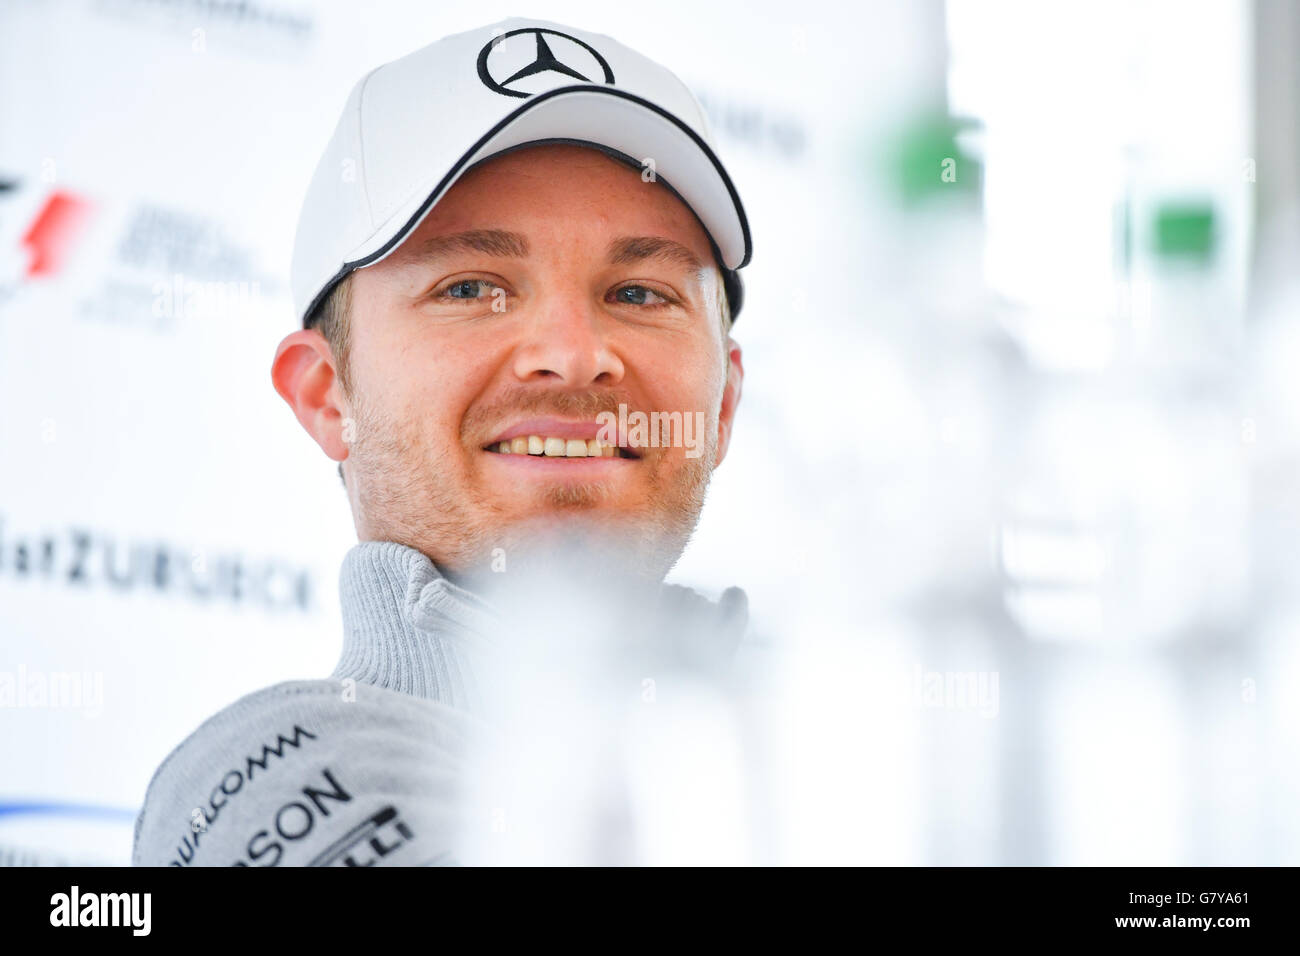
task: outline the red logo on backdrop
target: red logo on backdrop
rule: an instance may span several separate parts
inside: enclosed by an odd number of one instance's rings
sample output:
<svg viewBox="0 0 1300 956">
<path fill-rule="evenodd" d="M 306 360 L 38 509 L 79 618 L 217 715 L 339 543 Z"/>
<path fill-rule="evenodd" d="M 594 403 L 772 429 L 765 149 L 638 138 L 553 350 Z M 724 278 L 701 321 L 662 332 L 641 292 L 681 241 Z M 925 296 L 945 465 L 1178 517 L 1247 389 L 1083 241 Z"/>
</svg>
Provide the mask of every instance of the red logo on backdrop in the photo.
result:
<svg viewBox="0 0 1300 956">
<path fill-rule="evenodd" d="M 22 238 L 21 244 L 30 253 L 26 275 L 32 277 L 53 275 L 58 271 L 66 257 L 76 236 L 90 209 L 90 203 L 68 192 L 56 191 L 50 195 Z"/>
</svg>

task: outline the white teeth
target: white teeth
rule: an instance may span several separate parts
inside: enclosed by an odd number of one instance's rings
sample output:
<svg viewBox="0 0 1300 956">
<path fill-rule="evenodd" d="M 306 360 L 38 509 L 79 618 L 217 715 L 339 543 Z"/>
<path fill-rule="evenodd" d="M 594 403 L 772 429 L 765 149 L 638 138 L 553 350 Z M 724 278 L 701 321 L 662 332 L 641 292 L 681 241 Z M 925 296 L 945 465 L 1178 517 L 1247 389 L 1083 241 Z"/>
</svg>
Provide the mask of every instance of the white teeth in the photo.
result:
<svg viewBox="0 0 1300 956">
<path fill-rule="evenodd" d="M 605 443 L 597 439 L 572 439 L 532 435 L 516 437 L 496 443 L 491 449 L 503 454 L 526 454 L 535 456 L 542 455 L 549 457 L 619 457 L 619 451 L 616 445 Z"/>
</svg>

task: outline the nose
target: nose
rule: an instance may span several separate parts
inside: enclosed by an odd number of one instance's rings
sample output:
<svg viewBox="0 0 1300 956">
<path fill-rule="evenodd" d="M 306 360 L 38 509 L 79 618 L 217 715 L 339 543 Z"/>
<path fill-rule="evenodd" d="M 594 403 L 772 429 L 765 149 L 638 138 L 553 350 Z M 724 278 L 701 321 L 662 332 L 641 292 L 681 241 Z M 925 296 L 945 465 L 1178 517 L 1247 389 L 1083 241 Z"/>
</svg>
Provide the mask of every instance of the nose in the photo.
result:
<svg viewBox="0 0 1300 956">
<path fill-rule="evenodd" d="M 537 310 L 526 323 L 525 331 L 513 358 L 514 374 L 520 382 L 531 383 L 549 382 L 575 389 L 616 386 L 624 377 L 624 365 L 610 342 L 607 321 L 595 307 L 587 304 L 576 294 L 556 297 Z"/>
</svg>

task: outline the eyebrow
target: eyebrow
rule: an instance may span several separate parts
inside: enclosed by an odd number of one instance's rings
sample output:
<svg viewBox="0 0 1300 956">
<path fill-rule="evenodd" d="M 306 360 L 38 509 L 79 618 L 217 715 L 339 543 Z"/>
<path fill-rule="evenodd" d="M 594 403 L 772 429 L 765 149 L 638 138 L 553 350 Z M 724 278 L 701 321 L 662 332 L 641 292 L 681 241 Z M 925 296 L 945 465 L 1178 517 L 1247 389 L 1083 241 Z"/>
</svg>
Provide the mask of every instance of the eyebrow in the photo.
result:
<svg viewBox="0 0 1300 956">
<path fill-rule="evenodd" d="M 523 258 L 529 255 L 530 245 L 526 237 L 518 233 L 499 229 L 477 229 L 427 239 L 410 251 L 409 258 L 416 260 L 428 260 L 463 252 L 475 252 L 500 258 Z M 637 237 L 621 237 L 612 241 L 606 251 L 609 264 L 622 265 L 651 260 L 681 266 L 696 274 L 707 267 L 694 252 L 681 243 L 663 237 L 641 236 Z"/>
<path fill-rule="evenodd" d="M 521 258 L 529 254 L 529 244 L 526 238 L 518 233 L 497 229 L 478 229 L 442 236 L 431 237 L 418 245 L 409 253 L 410 258 L 417 260 L 433 259 L 466 251 L 477 252 L 491 256 Z"/>
<path fill-rule="evenodd" d="M 611 242 L 608 252 L 610 264 L 629 264 L 649 260 L 655 260 L 665 263 L 683 266 L 694 274 L 705 270 L 705 265 L 692 250 L 673 240 L 660 237 L 622 237 Z"/>
</svg>

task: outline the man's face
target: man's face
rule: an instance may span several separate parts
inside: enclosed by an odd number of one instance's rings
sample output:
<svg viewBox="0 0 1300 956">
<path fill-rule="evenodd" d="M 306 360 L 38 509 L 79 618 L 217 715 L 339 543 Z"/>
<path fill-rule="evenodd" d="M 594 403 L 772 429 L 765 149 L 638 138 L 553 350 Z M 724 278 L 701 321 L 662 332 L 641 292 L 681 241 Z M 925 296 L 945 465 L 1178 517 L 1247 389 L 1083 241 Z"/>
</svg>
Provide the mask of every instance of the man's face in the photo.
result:
<svg viewBox="0 0 1300 956">
<path fill-rule="evenodd" d="M 721 283 L 705 232 L 684 204 L 660 185 L 593 149 L 547 144 L 492 159 L 463 176 L 394 254 L 353 274 L 350 348 L 351 396 L 333 387 L 342 426 L 352 425 L 344 468 L 361 539 L 397 540 L 423 551 L 449 573 L 472 574 L 492 561 L 537 558 L 556 538 L 615 544 L 639 571 L 661 577 L 674 564 L 697 522 L 711 471 L 725 454 L 741 381 L 740 352 L 720 328 Z M 614 455 L 576 456 L 577 444 L 597 438 L 600 412 L 617 413 L 680 412 L 675 447 L 628 447 Z M 566 454 L 528 454 L 521 445 L 539 439 Z"/>
</svg>

